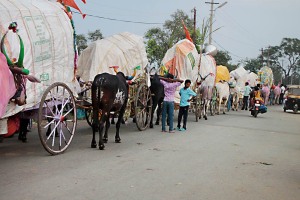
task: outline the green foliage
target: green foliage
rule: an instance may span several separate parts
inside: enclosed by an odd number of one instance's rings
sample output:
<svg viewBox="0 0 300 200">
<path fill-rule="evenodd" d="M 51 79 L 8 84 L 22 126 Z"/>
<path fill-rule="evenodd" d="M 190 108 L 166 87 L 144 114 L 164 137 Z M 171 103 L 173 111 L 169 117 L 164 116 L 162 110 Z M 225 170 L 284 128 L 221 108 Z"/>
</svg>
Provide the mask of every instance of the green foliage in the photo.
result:
<svg viewBox="0 0 300 200">
<path fill-rule="evenodd" d="M 263 60 L 267 62 L 274 71 L 276 71 L 278 77 L 278 74 L 282 74 L 283 76 L 283 83 L 286 84 L 290 84 L 292 81 L 291 77 L 295 76 L 296 78 L 299 73 L 300 69 L 300 40 L 296 38 L 283 38 L 280 45 L 278 46 L 271 46 L 267 49 L 264 52 L 263 56 Z"/>
<path fill-rule="evenodd" d="M 229 62 L 229 61 L 233 60 L 232 59 L 228 52 L 227 51 L 223 51 L 221 50 L 219 51 L 218 52 L 216 56 L 214 56 L 217 66 L 218 65 L 228 66 L 227 67 L 230 65 Z"/>
<path fill-rule="evenodd" d="M 259 58 L 255 58 L 257 59 L 247 59 L 243 62 L 245 63 L 245 67 L 244 67 L 245 69 L 250 71 L 251 72 L 257 73 L 260 69 L 262 65 L 261 66 L 261 62 Z"/>
<path fill-rule="evenodd" d="M 163 26 L 163 29 L 159 28 L 153 28 L 148 30 L 145 35 L 146 43 L 146 48 L 148 57 L 150 64 L 156 63 L 156 64 L 160 65 L 163 58 L 168 49 L 170 48 L 180 40 L 186 38 L 185 33 L 182 22 L 183 21 L 189 31 L 192 38 L 196 38 L 196 44 L 199 39 L 200 32 L 198 29 L 194 34 L 193 27 L 193 20 L 190 19 L 186 13 L 181 10 L 177 10 L 174 14 L 172 14 L 170 20 L 166 20 Z"/>
<path fill-rule="evenodd" d="M 92 42 L 93 41 L 99 40 L 103 39 L 103 36 L 100 30 L 98 29 L 93 32 L 88 32 L 88 40 Z"/>
<path fill-rule="evenodd" d="M 79 56 L 81 54 L 82 50 L 86 48 L 87 46 L 87 40 L 84 34 L 80 34 L 76 35 L 76 41 L 78 49 Z"/>
</svg>

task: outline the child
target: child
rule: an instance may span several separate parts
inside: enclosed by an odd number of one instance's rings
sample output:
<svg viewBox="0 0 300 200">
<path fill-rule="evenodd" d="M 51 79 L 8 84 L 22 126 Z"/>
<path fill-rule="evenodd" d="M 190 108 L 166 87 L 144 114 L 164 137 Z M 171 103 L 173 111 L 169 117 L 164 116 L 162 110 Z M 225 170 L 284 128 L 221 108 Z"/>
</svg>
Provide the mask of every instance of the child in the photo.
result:
<svg viewBox="0 0 300 200">
<path fill-rule="evenodd" d="M 191 82 L 188 78 L 185 82 L 185 86 L 182 88 L 181 88 L 179 93 L 181 97 L 180 101 L 180 105 L 178 117 L 178 121 L 177 130 L 181 131 L 185 131 L 187 127 L 186 126 L 188 114 L 188 111 L 190 103 L 190 97 L 192 96 L 196 96 L 196 93 L 189 88 L 191 84 Z M 182 115 L 183 117 L 183 126 L 181 129 L 181 125 Z"/>
</svg>

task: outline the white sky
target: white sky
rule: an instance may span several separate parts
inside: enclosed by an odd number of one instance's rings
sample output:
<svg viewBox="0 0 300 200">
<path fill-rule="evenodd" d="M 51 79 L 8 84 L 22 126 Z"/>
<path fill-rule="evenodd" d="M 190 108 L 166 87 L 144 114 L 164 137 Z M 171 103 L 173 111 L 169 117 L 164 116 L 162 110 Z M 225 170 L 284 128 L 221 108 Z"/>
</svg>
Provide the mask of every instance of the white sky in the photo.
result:
<svg viewBox="0 0 300 200">
<path fill-rule="evenodd" d="M 247 58 L 256 58 L 260 53 L 260 48 L 265 48 L 270 45 L 272 46 L 279 45 L 283 37 L 294 38 L 300 38 L 300 0 L 227 0 L 227 4 L 223 7 L 216 10 L 214 19 L 213 30 L 219 27 L 223 27 L 213 34 L 213 43 L 218 49 L 228 51 L 235 64 L 239 60 Z M 150 23 L 161 23 L 156 25 L 150 24 L 146 24 L 128 23 L 92 17 L 87 16 L 84 20 L 78 14 L 74 14 L 74 18 L 77 34 L 85 34 L 89 31 L 100 29 L 105 37 L 122 32 L 127 31 L 143 36 L 148 29 L 155 27 L 161 27 L 166 20 L 171 19 L 170 15 L 175 13 L 177 9 L 183 10 L 192 17 L 191 10 L 195 7 L 197 10 L 197 27 L 201 27 L 203 19 L 209 19 L 210 10 L 210 5 L 204 3 L 211 0 L 153 0 L 149 1 L 141 0 L 112 1 L 92 0 L 86 0 L 88 4 L 83 4 L 81 1 L 77 0 L 78 5 L 84 13 L 102 17 L 131 21 L 136 21 Z M 214 1 L 221 4 L 226 0 Z"/>
</svg>

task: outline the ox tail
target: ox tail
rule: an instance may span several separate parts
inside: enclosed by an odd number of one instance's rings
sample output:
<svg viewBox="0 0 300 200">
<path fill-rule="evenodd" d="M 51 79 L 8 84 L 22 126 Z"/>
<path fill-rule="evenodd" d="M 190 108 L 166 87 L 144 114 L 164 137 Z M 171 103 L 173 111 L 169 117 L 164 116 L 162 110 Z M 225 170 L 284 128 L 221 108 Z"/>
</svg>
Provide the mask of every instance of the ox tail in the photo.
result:
<svg viewBox="0 0 300 200">
<path fill-rule="evenodd" d="M 99 114 L 102 113 L 100 108 L 101 98 L 101 90 L 104 80 L 105 79 L 100 79 L 97 83 L 93 82 L 92 87 L 92 98 L 93 116 L 93 128 L 97 128 L 96 129 L 98 132 L 99 118 Z"/>
</svg>

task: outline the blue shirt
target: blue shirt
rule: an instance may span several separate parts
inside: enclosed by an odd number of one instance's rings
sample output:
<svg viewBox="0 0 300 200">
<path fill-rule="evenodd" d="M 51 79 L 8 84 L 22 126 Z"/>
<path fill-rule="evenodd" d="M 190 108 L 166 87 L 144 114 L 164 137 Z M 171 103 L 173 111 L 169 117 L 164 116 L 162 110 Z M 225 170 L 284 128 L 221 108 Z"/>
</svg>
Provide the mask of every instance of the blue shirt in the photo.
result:
<svg viewBox="0 0 300 200">
<path fill-rule="evenodd" d="M 249 96 L 251 91 L 251 87 L 248 85 L 246 87 L 245 85 L 244 92 L 244 96 Z"/>
<path fill-rule="evenodd" d="M 181 107 L 185 106 L 189 106 L 191 104 L 187 101 L 189 100 L 191 96 L 196 96 L 197 94 L 189 88 L 186 89 L 182 88 L 181 88 L 179 92 L 180 96 L 181 96 L 180 101 L 180 105 Z"/>
</svg>

